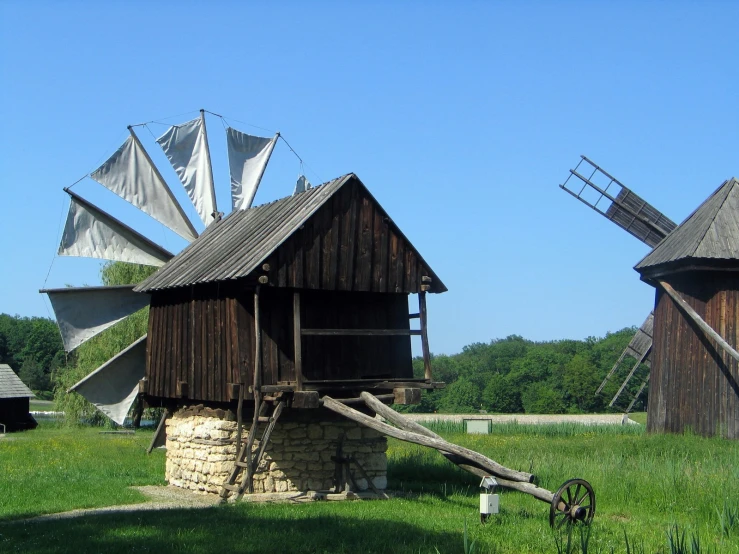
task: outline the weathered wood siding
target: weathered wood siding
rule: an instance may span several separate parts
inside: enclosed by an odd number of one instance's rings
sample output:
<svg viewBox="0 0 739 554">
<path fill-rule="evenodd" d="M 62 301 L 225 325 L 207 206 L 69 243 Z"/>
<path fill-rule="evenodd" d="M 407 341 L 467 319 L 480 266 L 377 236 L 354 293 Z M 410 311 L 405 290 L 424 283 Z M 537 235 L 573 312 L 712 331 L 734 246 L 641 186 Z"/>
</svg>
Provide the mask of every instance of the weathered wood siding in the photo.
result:
<svg viewBox="0 0 739 554">
<path fill-rule="evenodd" d="M 431 273 L 396 227 L 390 224 L 387 216 L 370 196 L 364 188 L 355 183 L 345 186 L 324 205 L 268 259 L 270 284 L 281 287 L 350 291 L 402 293 L 416 293 L 420 291 L 421 277 Z M 432 282 L 431 290 L 436 291 Z"/>
<path fill-rule="evenodd" d="M 413 378 L 410 336 L 303 336 L 302 343 L 303 372 L 306 380 L 329 380 L 395 378 Z M 408 296 L 404 294 L 352 293 L 340 292 L 306 291 L 301 294 L 301 316 L 302 326 L 307 329 L 409 329 L 408 306 Z"/>
<path fill-rule="evenodd" d="M 250 385 L 253 381 L 255 343 L 254 310 L 254 289 L 233 284 L 227 286 L 213 285 L 153 293 L 150 310 L 146 376 L 148 396 L 160 398 L 180 398 L 178 382 L 187 382 L 187 400 L 229 402 L 228 383 L 243 383 Z M 412 378 L 410 337 L 335 337 L 309 336 L 302 339 L 303 371 L 306 379 Z M 313 291 L 301 291 L 301 320 L 304 328 L 368 328 L 409 329 L 407 295 Z M 261 287 L 260 297 L 262 385 L 295 382 L 293 322 L 293 289 Z"/>
<path fill-rule="evenodd" d="M 739 365 L 701 332 L 666 293 L 657 289 L 654 317 L 654 332 L 648 408 L 648 430 L 658 432 L 681 432 L 689 426 L 694 432 L 707 436 L 720 433 L 731 438 L 739 438 Z M 703 271 L 672 275 L 667 280 L 699 315 L 730 344 L 736 349 L 739 344 L 739 279 L 735 273 Z"/>
</svg>

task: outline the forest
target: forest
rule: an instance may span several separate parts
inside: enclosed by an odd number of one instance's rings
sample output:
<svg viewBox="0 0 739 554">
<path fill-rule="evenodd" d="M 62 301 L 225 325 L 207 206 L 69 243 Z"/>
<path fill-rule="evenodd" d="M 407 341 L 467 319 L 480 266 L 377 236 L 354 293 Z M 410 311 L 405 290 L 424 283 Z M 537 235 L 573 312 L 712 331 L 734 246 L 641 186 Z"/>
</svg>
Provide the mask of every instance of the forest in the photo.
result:
<svg viewBox="0 0 739 554">
<path fill-rule="evenodd" d="M 484 343 L 474 343 L 464 347 L 460 353 L 451 355 L 432 355 L 433 380 L 446 382 L 446 388 L 423 394 L 422 404 L 404 408 L 416 412 L 465 413 L 587 413 L 608 411 L 608 404 L 623 379 L 622 375 L 612 380 L 600 395 L 593 394 L 637 330 L 632 326 L 599 338 L 589 337 L 583 340 L 559 340 L 536 342 L 514 335 Z M 146 332 L 148 310 L 144 309 L 84 344 L 66 357 L 55 322 L 48 318 L 0 315 L 0 363 L 8 363 L 40 399 L 56 398 L 57 409 L 69 412 L 74 418 L 99 419 L 99 413 L 78 395 L 65 393 L 68 388 Z M 152 272 L 154 268 L 120 263 L 108 263 L 101 268 L 101 281 L 105 286 L 140 282 Z M 413 360 L 415 376 L 423 377 L 423 364 L 420 357 Z M 624 394 L 615 408 L 623 411 L 631 396 Z M 639 379 L 632 379 L 628 390 L 633 394 L 640 385 Z M 643 409 L 646 398 L 645 392 L 634 409 Z"/>
</svg>

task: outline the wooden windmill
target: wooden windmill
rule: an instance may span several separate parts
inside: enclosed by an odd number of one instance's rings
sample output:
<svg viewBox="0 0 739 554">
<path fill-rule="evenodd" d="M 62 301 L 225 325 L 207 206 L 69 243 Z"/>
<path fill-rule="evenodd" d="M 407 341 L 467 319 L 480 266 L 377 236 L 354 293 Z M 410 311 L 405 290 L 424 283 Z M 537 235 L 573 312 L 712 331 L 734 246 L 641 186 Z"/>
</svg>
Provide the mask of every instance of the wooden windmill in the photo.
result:
<svg viewBox="0 0 739 554">
<path fill-rule="evenodd" d="M 567 192 L 627 232 L 652 248 L 656 246 L 678 226 L 678 225 L 584 155 L 580 161 L 560 187 Z M 627 371 L 622 383 L 608 405 L 612 407 L 627 388 L 628 384 L 637 373 L 642 378 L 641 383 L 626 409 L 628 414 L 648 383 L 653 331 L 653 313 L 650 312 L 632 340 L 622 353 L 595 393 L 600 393 L 611 379 Z M 636 362 L 630 368 L 624 364 L 627 358 Z"/>
</svg>

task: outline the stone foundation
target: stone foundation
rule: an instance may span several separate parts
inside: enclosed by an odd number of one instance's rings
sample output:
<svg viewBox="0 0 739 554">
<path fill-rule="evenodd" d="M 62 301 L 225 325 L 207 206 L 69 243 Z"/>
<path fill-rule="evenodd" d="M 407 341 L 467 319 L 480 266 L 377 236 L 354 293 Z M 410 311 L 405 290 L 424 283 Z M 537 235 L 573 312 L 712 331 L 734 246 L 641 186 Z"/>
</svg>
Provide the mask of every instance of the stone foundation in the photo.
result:
<svg viewBox="0 0 739 554">
<path fill-rule="evenodd" d="M 342 455 L 355 458 L 361 465 L 377 489 L 386 489 L 387 439 L 378 432 L 345 419 L 339 419 L 324 410 L 285 410 L 275 427 L 258 471 L 254 477 L 254 489 L 257 493 L 330 490 L 334 484 L 335 463 L 330 458 L 335 455 L 340 437 L 344 436 Z M 223 482 L 227 479 L 233 467 L 236 456 L 236 437 L 237 425 L 231 413 L 207 408 L 187 408 L 177 412 L 166 422 L 167 440 L 166 478 L 170 485 L 207 493 L 219 493 Z M 350 468 L 360 490 L 366 490 L 369 485 L 353 463 Z M 260 426 L 257 434 L 260 438 L 265 425 Z M 259 444 L 258 438 L 255 442 L 255 452 Z M 242 470 L 238 483 L 246 472 Z M 245 424 L 244 441 L 248 429 Z"/>
</svg>

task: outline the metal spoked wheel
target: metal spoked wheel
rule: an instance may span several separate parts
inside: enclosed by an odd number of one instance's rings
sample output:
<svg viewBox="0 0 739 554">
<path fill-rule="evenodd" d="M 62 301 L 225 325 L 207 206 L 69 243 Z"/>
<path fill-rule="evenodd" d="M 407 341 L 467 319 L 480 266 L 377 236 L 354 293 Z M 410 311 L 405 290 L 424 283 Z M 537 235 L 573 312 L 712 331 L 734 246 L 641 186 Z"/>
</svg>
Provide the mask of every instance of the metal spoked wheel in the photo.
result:
<svg viewBox="0 0 739 554">
<path fill-rule="evenodd" d="M 555 494 L 550 507 L 550 526 L 556 529 L 561 528 L 564 524 L 571 525 L 577 523 L 590 524 L 595 513 L 596 503 L 595 494 L 590 484 L 582 479 L 573 479 L 564 483 Z"/>
</svg>

